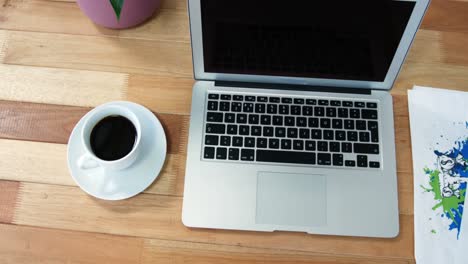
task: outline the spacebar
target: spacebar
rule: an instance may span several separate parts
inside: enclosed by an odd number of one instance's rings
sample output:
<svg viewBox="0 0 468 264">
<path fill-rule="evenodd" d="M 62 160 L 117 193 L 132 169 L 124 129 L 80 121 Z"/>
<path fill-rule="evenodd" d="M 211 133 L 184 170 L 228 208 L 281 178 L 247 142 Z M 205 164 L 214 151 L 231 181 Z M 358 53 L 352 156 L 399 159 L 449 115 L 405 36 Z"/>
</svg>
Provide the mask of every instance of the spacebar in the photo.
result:
<svg viewBox="0 0 468 264">
<path fill-rule="evenodd" d="M 257 161 L 262 162 L 290 163 L 301 164 L 316 164 L 316 154 L 314 153 L 301 152 L 279 151 L 261 150 L 257 150 L 256 155 Z"/>
</svg>

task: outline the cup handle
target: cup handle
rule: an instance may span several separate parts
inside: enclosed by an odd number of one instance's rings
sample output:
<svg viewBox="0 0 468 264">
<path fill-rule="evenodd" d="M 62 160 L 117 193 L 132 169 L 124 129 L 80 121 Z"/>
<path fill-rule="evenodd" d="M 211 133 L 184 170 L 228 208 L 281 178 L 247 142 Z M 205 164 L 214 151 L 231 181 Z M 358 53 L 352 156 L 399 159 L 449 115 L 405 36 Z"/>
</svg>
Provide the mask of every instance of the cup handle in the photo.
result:
<svg viewBox="0 0 468 264">
<path fill-rule="evenodd" d="M 98 167 L 100 167 L 100 165 L 93 157 L 88 154 L 85 154 L 78 160 L 78 164 L 79 168 L 85 170 L 94 169 Z"/>
</svg>

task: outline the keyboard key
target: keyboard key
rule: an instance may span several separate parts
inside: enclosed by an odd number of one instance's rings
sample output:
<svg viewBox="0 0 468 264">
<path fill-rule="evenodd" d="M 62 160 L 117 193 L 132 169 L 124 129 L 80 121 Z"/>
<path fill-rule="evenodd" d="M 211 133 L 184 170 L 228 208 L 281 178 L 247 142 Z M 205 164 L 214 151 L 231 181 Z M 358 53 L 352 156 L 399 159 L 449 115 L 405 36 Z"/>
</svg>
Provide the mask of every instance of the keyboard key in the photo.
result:
<svg viewBox="0 0 468 264">
<path fill-rule="evenodd" d="M 207 135 L 205 138 L 205 145 L 212 145 L 217 146 L 219 143 L 219 137 L 214 135 Z"/>
<path fill-rule="evenodd" d="M 342 129 L 343 127 L 343 120 L 339 119 L 333 119 L 332 122 L 332 128 L 337 129 Z"/>
<path fill-rule="evenodd" d="M 223 146 L 230 146 L 231 142 L 231 137 L 229 136 L 221 136 L 221 140 L 220 145 Z"/>
<path fill-rule="evenodd" d="M 330 142 L 330 152 L 340 152 L 340 143 L 338 142 Z"/>
<path fill-rule="evenodd" d="M 328 140 L 333 140 L 334 138 L 334 131 L 332 130 L 324 130 L 323 133 L 323 139 Z"/>
<path fill-rule="evenodd" d="M 335 132 L 335 140 L 343 141 L 346 140 L 346 132 L 342 130 L 338 130 L 336 131 Z"/>
<path fill-rule="evenodd" d="M 242 124 L 246 124 L 247 122 L 247 115 L 245 114 L 237 114 L 237 123 Z"/>
<path fill-rule="evenodd" d="M 296 120 L 296 125 L 299 127 L 307 127 L 307 119 L 304 117 L 297 117 Z"/>
<path fill-rule="evenodd" d="M 318 151 L 322 151 L 327 152 L 328 150 L 328 142 L 324 141 L 320 141 L 317 143 L 317 147 Z"/>
<path fill-rule="evenodd" d="M 330 103 L 331 106 L 341 106 L 341 101 L 332 100 Z"/>
<path fill-rule="evenodd" d="M 283 115 L 288 115 L 289 113 L 289 105 L 280 105 L 279 108 L 279 113 Z"/>
<path fill-rule="evenodd" d="M 225 112 L 231 111 L 230 110 L 230 102 L 222 102 L 221 101 L 219 110 Z"/>
<path fill-rule="evenodd" d="M 301 115 L 301 107 L 296 105 L 292 105 L 291 108 L 291 114 L 294 115 Z"/>
<path fill-rule="evenodd" d="M 254 104 L 252 103 L 244 103 L 243 106 L 243 112 L 248 113 L 252 113 L 254 110 Z"/>
<path fill-rule="evenodd" d="M 309 118 L 308 121 L 308 126 L 311 128 L 318 128 L 319 126 L 319 119 L 317 118 Z"/>
<path fill-rule="evenodd" d="M 233 98 L 234 101 L 243 101 L 244 99 L 245 98 L 241 95 L 234 95 Z"/>
<path fill-rule="evenodd" d="M 264 96 L 258 96 L 257 99 L 258 102 L 268 102 L 268 98 Z"/>
<path fill-rule="evenodd" d="M 244 140 L 244 146 L 247 147 L 255 147 L 255 138 L 251 137 L 246 137 Z"/>
<path fill-rule="evenodd" d="M 284 138 L 286 135 L 286 129 L 283 127 L 276 127 L 275 130 L 275 137 Z"/>
<path fill-rule="evenodd" d="M 208 104 L 208 108 L 206 108 L 210 111 L 217 111 L 218 109 L 218 102 L 216 101 L 209 101 Z"/>
<path fill-rule="evenodd" d="M 343 166 L 344 161 L 343 160 L 343 154 L 333 154 L 333 166 Z"/>
<path fill-rule="evenodd" d="M 263 127 L 263 136 L 266 137 L 273 137 L 274 135 L 274 128 L 272 127 L 265 126 L 267 127 Z"/>
<path fill-rule="evenodd" d="M 244 135 L 246 136 L 250 135 L 250 127 L 245 125 L 241 125 L 240 127 L 239 125 L 239 133 L 240 135 Z"/>
<path fill-rule="evenodd" d="M 258 126 L 252 126 L 251 129 L 251 135 L 254 136 L 261 136 L 262 132 L 262 127 Z"/>
<path fill-rule="evenodd" d="M 249 117 L 249 124 L 259 124 L 259 115 L 254 114 L 250 114 Z"/>
<path fill-rule="evenodd" d="M 232 102 L 231 105 L 231 111 L 234 112 L 242 112 L 242 103 L 238 102 Z"/>
<path fill-rule="evenodd" d="M 380 162 L 369 162 L 369 167 L 372 168 L 380 168 Z"/>
<path fill-rule="evenodd" d="M 226 100 L 224 101 L 231 100 L 231 95 L 228 95 L 224 94 L 222 95 L 221 96 L 221 100 Z"/>
<path fill-rule="evenodd" d="M 317 158 L 317 164 L 320 165 L 330 166 L 331 164 L 331 154 L 327 153 L 318 153 Z"/>
<path fill-rule="evenodd" d="M 206 125 L 206 133 L 211 134 L 224 134 L 226 129 L 226 125 L 222 124 L 212 124 L 210 123 Z"/>
<path fill-rule="evenodd" d="M 367 108 L 373 108 L 373 109 L 377 108 L 377 103 L 369 102 L 366 104 Z"/>
<path fill-rule="evenodd" d="M 354 167 L 356 166 L 356 162 L 351 160 L 346 160 L 345 162 L 345 166 L 348 167 Z"/>
<path fill-rule="evenodd" d="M 218 100 L 219 98 L 219 94 L 209 94 L 208 97 L 209 99 Z"/>
<path fill-rule="evenodd" d="M 210 122 L 223 122 L 223 115 L 222 113 L 208 112 L 207 115 L 207 121 Z"/>
<path fill-rule="evenodd" d="M 376 143 L 380 142 L 379 141 L 379 136 L 378 123 L 375 121 L 369 121 L 368 124 L 368 128 L 371 134 L 371 142 Z"/>
<path fill-rule="evenodd" d="M 310 130 L 308 129 L 300 129 L 299 132 L 299 137 L 302 139 L 309 139 L 310 137 Z"/>
<path fill-rule="evenodd" d="M 318 103 L 318 105 L 322 105 L 327 106 L 329 105 L 329 101 L 327 100 L 319 100 Z"/>
<path fill-rule="evenodd" d="M 357 155 L 357 166 L 360 167 L 368 167 L 368 157 L 364 155 Z"/>
<path fill-rule="evenodd" d="M 270 103 L 279 103 L 280 102 L 280 98 L 278 97 L 270 97 L 269 100 Z"/>
<path fill-rule="evenodd" d="M 348 107 L 353 107 L 353 102 L 349 101 L 344 101 L 342 104 L 343 106 Z"/>
<path fill-rule="evenodd" d="M 317 129 L 312 129 L 311 132 L 311 138 L 314 139 L 322 139 L 322 131 Z"/>
<path fill-rule="evenodd" d="M 236 147 L 242 147 L 243 145 L 243 138 L 241 137 L 233 137 L 233 141 L 232 145 Z"/>
<path fill-rule="evenodd" d="M 316 162 L 316 154 L 314 153 L 299 152 L 287 151 L 283 151 L 261 150 L 257 150 L 257 161 L 264 162 L 287 163 L 303 164 L 307 164 L 314 165 Z"/>
<path fill-rule="evenodd" d="M 362 118 L 365 119 L 369 119 L 374 120 L 378 119 L 378 114 L 377 110 L 373 110 L 363 109 L 362 112 Z"/>
<path fill-rule="evenodd" d="M 262 115 L 260 119 L 261 124 L 264 125 L 271 125 L 271 116 L 267 115 Z"/>
<path fill-rule="evenodd" d="M 359 141 L 362 142 L 370 142 L 370 133 L 368 132 L 359 132 Z"/>
<path fill-rule="evenodd" d="M 350 109 L 350 118 L 352 118 L 359 119 L 360 117 L 360 110 L 358 109 Z"/>
<path fill-rule="evenodd" d="M 355 131 L 348 131 L 347 134 L 347 140 L 350 141 L 358 141 L 358 133 Z"/>
<path fill-rule="evenodd" d="M 235 148 L 230 148 L 229 150 L 228 159 L 231 160 L 239 160 L 239 149 Z"/>
<path fill-rule="evenodd" d="M 317 116 L 321 117 L 325 115 L 325 108 L 323 107 L 315 107 L 314 110 L 314 115 Z"/>
<path fill-rule="evenodd" d="M 294 140 L 293 143 L 293 149 L 296 150 L 303 150 L 304 148 L 304 142 L 301 140 Z"/>
<path fill-rule="evenodd" d="M 332 108 L 328 107 L 327 109 L 326 107 L 326 116 L 329 117 L 336 117 L 337 115 L 337 110 L 336 108 Z"/>
<path fill-rule="evenodd" d="M 254 161 L 255 157 L 255 151 L 252 149 L 242 149 L 241 152 L 241 160 L 244 161 Z"/>
<path fill-rule="evenodd" d="M 365 154 L 379 154 L 379 145 L 377 144 L 356 143 L 355 143 L 354 144 L 354 153 Z"/>
<path fill-rule="evenodd" d="M 236 125 L 228 125 L 227 128 L 227 134 L 232 135 L 237 135 L 238 131 L 238 126 Z"/>
<path fill-rule="evenodd" d="M 227 148 L 217 148 L 216 153 L 216 159 L 224 160 L 227 159 Z"/>
<path fill-rule="evenodd" d="M 256 143 L 257 148 L 267 148 L 268 144 L 268 142 L 266 138 L 257 138 L 257 145 Z"/>
<path fill-rule="evenodd" d="M 282 98 L 281 101 L 282 103 L 287 104 L 291 104 L 293 102 L 292 98 Z"/>
<path fill-rule="evenodd" d="M 356 120 L 356 129 L 359 130 L 366 130 L 366 121 L 362 120 Z"/>
<path fill-rule="evenodd" d="M 331 120 L 327 118 L 321 118 L 320 121 L 320 127 L 323 128 L 331 128 Z"/>
<path fill-rule="evenodd" d="M 297 138 L 298 136 L 298 129 L 296 128 L 288 128 L 287 132 L 288 136 L 288 138 Z"/>
<path fill-rule="evenodd" d="M 305 100 L 304 99 L 296 98 L 294 100 L 294 104 L 304 104 L 305 102 Z"/>
<path fill-rule="evenodd" d="M 281 116 L 273 116 L 273 125 L 278 126 L 282 126 L 283 124 L 283 117 Z"/>
<path fill-rule="evenodd" d="M 354 120 L 345 120 L 344 123 L 344 128 L 350 130 L 354 130 L 355 126 L 355 124 Z"/>
<path fill-rule="evenodd" d="M 255 113 L 265 113 L 266 105 L 264 104 L 255 104 Z"/>
<path fill-rule="evenodd" d="M 282 139 L 281 142 L 281 148 L 284 149 L 291 149 L 292 145 L 292 141 L 289 139 Z"/>
<path fill-rule="evenodd" d="M 343 118 L 348 118 L 348 109 L 346 108 L 339 108 L 338 111 L 338 117 Z"/>
<path fill-rule="evenodd" d="M 314 141 L 306 141 L 305 144 L 305 149 L 308 151 L 315 151 L 316 149 L 316 142 Z"/>
<path fill-rule="evenodd" d="M 279 139 L 276 139 L 272 138 L 270 139 L 269 140 L 269 148 L 272 149 L 279 149 L 279 145 L 280 143 Z"/>
<path fill-rule="evenodd" d="M 285 126 L 295 126 L 295 118 L 290 116 L 286 116 L 284 120 L 285 120 Z"/>
<path fill-rule="evenodd" d="M 365 107 L 365 103 L 363 102 L 356 102 L 355 101 L 354 106 L 360 108 L 364 108 Z"/>
<path fill-rule="evenodd" d="M 343 141 L 341 148 L 342 146 L 342 152 L 345 153 L 352 153 L 352 143 L 344 142 Z"/>
<path fill-rule="evenodd" d="M 306 104 L 309 105 L 317 105 L 317 100 L 315 99 L 306 99 Z"/>
<path fill-rule="evenodd" d="M 270 114 L 277 114 L 278 105 L 274 104 L 268 104 L 267 107 L 267 113 Z"/>
<path fill-rule="evenodd" d="M 214 159 L 215 155 L 215 148 L 213 147 L 205 147 L 204 150 L 204 158 L 207 159 Z"/>
<path fill-rule="evenodd" d="M 313 114 L 313 108 L 310 106 L 303 106 L 302 109 L 303 115 L 306 116 L 312 116 Z"/>
<path fill-rule="evenodd" d="M 246 96 L 245 98 L 245 102 L 246 101 L 254 102 L 255 100 L 255 96 Z"/>
<path fill-rule="evenodd" d="M 227 123 L 235 123 L 235 114 L 231 113 L 226 113 L 225 115 L 224 122 Z"/>
</svg>

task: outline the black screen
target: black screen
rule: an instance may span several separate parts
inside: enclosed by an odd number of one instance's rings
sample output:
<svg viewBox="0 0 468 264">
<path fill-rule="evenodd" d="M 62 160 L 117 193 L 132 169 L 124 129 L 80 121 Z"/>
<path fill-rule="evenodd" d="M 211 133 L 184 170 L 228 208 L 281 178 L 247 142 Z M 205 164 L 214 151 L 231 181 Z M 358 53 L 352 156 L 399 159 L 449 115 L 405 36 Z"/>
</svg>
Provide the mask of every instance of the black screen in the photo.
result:
<svg viewBox="0 0 468 264">
<path fill-rule="evenodd" d="M 416 2 L 384 0 L 332 1 L 326 0 L 290 0 L 286 1 L 270 0 L 201 0 L 204 56 L 205 72 L 222 73 L 320 78 L 351 80 L 380 81 L 384 80 Z"/>
</svg>

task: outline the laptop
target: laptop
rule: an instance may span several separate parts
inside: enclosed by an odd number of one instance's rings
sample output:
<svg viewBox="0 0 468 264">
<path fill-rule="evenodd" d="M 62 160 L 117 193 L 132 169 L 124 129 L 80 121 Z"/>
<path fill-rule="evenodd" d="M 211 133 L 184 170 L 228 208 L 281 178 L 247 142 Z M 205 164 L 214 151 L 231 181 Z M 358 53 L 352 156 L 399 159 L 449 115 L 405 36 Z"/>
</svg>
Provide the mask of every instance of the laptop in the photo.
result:
<svg viewBox="0 0 468 264">
<path fill-rule="evenodd" d="M 195 82 L 193 89 L 182 218 L 183 224 L 189 227 L 257 231 L 289 231 L 313 234 L 392 238 L 399 234 L 399 218 L 393 108 L 390 92 L 422 19 L 429 4 L 429 0 L 390 0 L 366 1 L 292 0 L 288 1 L 246 0 L 188 0 Z"/>
</svg>

